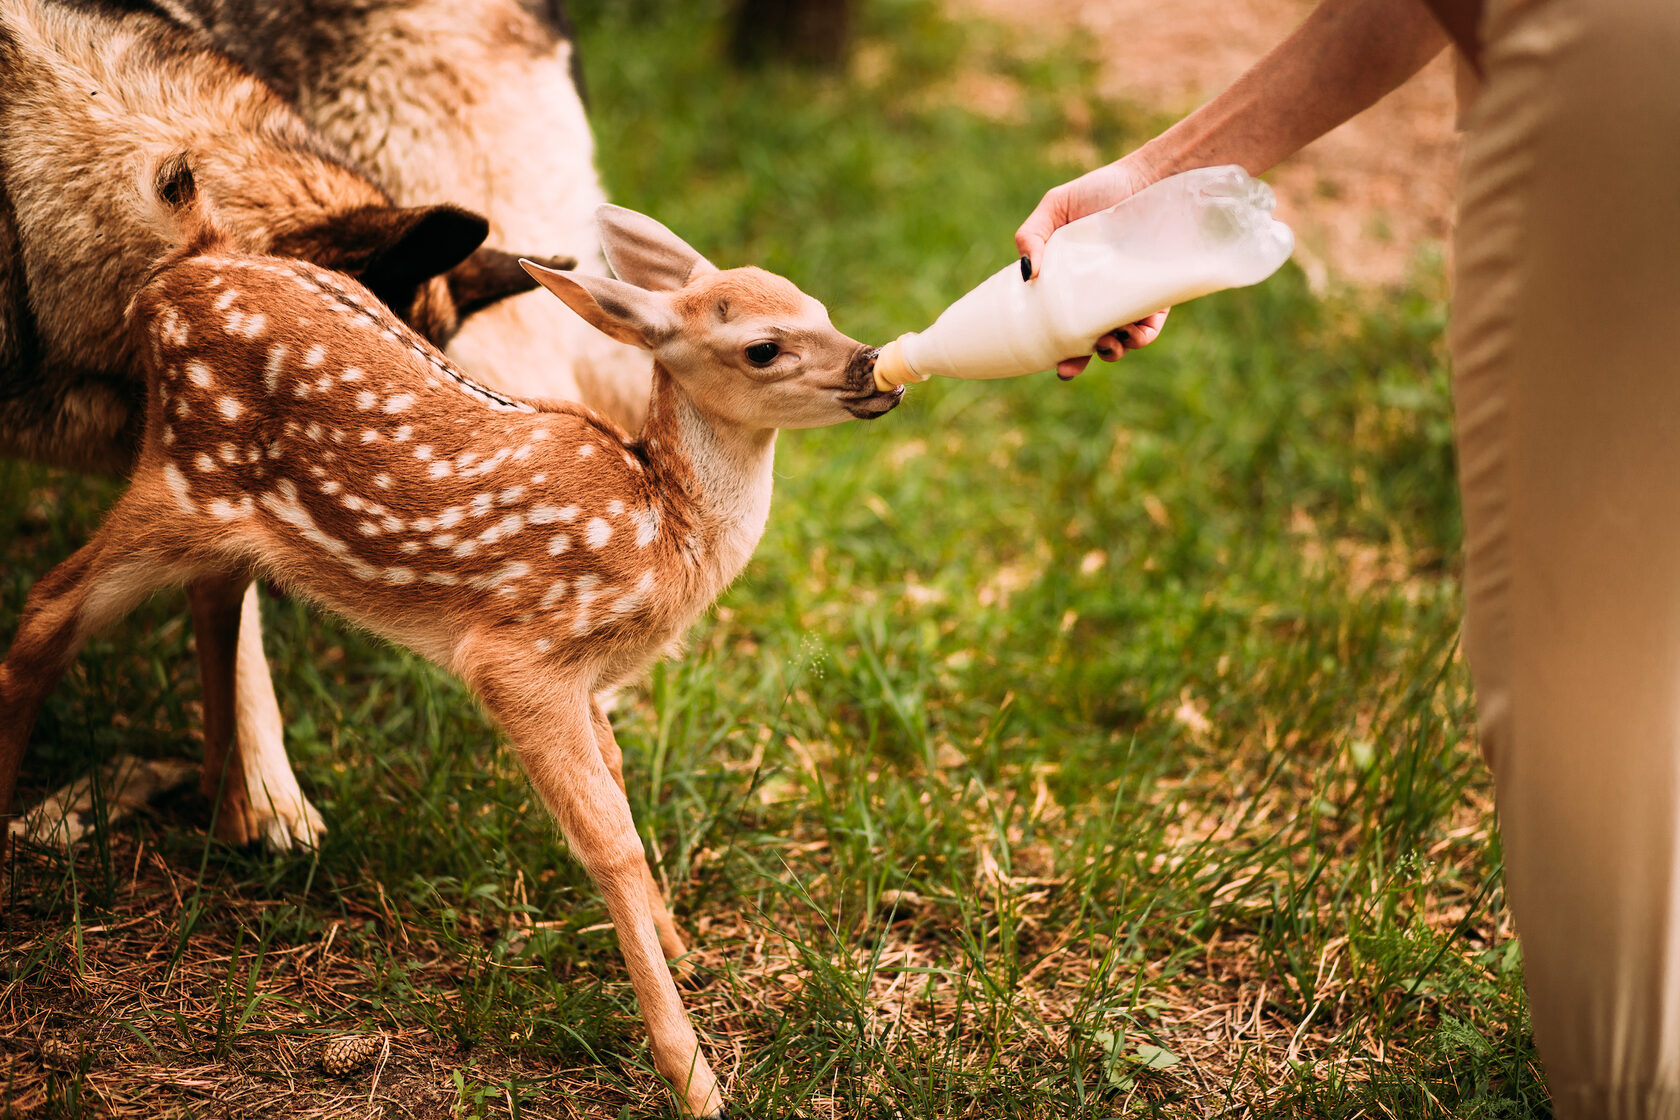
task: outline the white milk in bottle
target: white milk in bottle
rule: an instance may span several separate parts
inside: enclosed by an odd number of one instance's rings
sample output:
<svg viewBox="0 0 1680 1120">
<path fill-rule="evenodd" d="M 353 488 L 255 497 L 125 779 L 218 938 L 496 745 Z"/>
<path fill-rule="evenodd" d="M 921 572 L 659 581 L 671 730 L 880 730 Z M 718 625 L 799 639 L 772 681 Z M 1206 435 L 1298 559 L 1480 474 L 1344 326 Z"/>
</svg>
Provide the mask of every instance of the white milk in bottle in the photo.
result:
<svg viewBox="0 0 1680 1120">
<path fill-rule="evenodd" d="M 1210 292 L 1257 283 L 1275 272 L 1293 251 L 1293 232 L 1272 216 L 1275 200 L 1271 189 L 1235 165 L 1194 170 L 1162 179 L 1113 207 L 1061 226 L 1046 242 L 1038 275 L 1024 282 L 1018 263 L 1009 264 L 950 306 L 926 331 L 909 333 L 882 348 L 874 370 L 881 391 L 936 375 L 964 379 L 996 379 L 1048 369 L 1063 359 L 1090 353 L 1098 337 L 1160 310 Z"/>
</svg>

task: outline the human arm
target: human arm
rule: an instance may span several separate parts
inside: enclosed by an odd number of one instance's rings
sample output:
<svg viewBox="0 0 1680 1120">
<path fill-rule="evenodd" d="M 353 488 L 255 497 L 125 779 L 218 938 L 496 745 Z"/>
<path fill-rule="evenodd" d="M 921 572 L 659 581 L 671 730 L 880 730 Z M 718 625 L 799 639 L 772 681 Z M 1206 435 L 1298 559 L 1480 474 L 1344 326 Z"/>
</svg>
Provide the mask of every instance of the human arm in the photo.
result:
<svg viewBox="0 0 1680 1120">
<path fill-rule="evenodd" d="M 1294 32 L 1210 102 L 1125 157 L 1049 190 L 1016 234 L 1016 245 L 1036 276 L 1046 239 L 1060 225 L 1113 205 L 1165 176 L 1200 167 L 1234 163 L 1257 175 L 1366 108 L 1416 73 L 1446 45 L 1447 37 L 1428 6 L 1419 0 L 1323 0 Z M 1109 360 L 1155 339 L 1166 313 L 1161 312 L 1098 339 L 1095 348 Z M 1090 359 L 1081 356 L 1058 364 L 1058 373 L 1065 378 L 1077 374 Z"/>
</svg>

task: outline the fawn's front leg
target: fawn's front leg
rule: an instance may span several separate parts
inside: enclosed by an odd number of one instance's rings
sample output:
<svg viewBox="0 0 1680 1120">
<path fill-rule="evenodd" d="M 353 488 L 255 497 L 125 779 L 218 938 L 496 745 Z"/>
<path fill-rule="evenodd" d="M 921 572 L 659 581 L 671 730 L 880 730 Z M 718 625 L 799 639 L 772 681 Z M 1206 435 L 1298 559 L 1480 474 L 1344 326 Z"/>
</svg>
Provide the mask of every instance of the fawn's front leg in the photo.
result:
<svg viewBox="0 0 1680 1120">
<path fill-rule="evenodd" d="M 480 687 L 488 705 L 509 732 L 527 773 L 555 816 L 571 848 L 604 894 L 648 1032 L 655 1067 L 673 1088 L 686 1114 L 714 1118 L 722 1113 L 722 1099 L 713 1074 L 702 1053 L 661 949 L 658 898 L 627 800 L 605 759 L 618 751 L 609 726 L 584 688 L 539 706 L 528 695 L 497 702 L 498 689 Z"/>
<path fill-rule="evenodd" d="M 686 954 L 687 948 L 676 927 L 668 905 L 650 867 L 644 859 L 643 867 L 646 891 L 658 931 L 661 950 L 668 961 Z M 622 751 L 617 744 L 608 717 L 594 696 L 590 700 L 590 711 L 598 747 L 613 779 L 621 793 L 627 794 L 622 772 Z"/>
</svg>

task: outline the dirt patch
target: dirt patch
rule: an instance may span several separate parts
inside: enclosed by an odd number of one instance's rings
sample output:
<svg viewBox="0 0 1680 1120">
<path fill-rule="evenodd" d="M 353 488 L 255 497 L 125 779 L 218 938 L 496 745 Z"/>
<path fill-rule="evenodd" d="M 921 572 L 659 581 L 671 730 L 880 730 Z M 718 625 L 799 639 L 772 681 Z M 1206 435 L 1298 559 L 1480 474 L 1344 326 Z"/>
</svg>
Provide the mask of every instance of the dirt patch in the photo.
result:
<svg viewBox="0 0 1680 1120">
<path fill-rule="evenodd" d="M 1455 131 L 1454 65 L 1449 52 L 1369 111 L 1304 149 L 1268 176 L 1280 198 L 1279 214 L 1297 230 L 1297 259 L 1317 286 L 1333 280 L 1374 287 L 1404 282 L 1420 257 L 1441 253 L 1449 234 L 1459 141 Z M 1103 98 L 1138 104 L 1172 116 L 1185 114 L 1221 90 L 1297 25 L 1315 4 L 1310 0 L 1098 0 L 948 0 L 958 16 L 981 16 L 1023 28 L 1023 51 L 1066 34 L 1087 35 L 1099 57 L 1106 59 L 1096 93 Z"/>
</svg>

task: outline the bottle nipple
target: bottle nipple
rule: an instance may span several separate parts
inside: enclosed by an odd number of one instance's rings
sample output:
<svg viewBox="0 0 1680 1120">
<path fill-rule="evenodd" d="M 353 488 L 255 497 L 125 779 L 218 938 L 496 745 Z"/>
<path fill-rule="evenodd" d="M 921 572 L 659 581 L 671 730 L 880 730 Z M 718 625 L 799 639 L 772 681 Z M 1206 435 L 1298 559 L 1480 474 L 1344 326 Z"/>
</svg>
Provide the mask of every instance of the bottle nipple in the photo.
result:
<svg viewBox="0 0 1680 1120">
<path fill-rule="evenodd" d="M 873 378 L 878 391 L 887 392 L 911 382 L 919 382 L 927 379 L 925 375 L 919 375 L 911 369 L 902 351 L 902 342 L 909 336 L 905 335 L 888 343 L 880 348 L 874 365 Z"/>
</svg>

